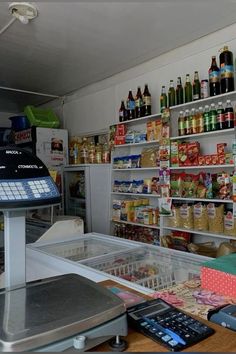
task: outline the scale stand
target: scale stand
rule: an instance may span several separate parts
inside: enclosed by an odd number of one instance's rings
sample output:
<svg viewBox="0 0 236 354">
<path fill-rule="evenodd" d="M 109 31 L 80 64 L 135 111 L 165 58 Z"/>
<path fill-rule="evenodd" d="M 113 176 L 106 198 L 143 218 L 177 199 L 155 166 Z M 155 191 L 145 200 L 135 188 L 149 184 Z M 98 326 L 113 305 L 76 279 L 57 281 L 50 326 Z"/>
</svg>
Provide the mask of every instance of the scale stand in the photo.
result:
<svg viewBox="0 0 236 354">
<path fill-rule="evenodd" d="M 3 210 L 4 218 L 4 254 L 5 258 L 4 262 L 5 266 L 5 288 L 12 288 L 17 286 L 26 284 L 26 238 L 25 234 L 26 228 L 26 210 Z"/>
</svg>

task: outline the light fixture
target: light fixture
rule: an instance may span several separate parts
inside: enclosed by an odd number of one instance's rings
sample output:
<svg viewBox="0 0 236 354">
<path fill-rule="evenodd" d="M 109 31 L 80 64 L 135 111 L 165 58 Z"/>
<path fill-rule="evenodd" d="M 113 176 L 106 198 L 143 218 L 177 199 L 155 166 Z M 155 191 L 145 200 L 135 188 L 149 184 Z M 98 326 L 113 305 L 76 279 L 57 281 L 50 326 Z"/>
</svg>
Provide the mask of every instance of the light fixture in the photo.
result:
<svg viewBox="0 0 236 354">
<path fill-rule="evenodd" d="M 35 5 L 25 2 L 14 2 L 9 5 L 9 10 L 12 15 L 22 23 L 24 24 L 28 24 L 29 20 L 31 20 L 38 16 L 38 11 Z"/>
</svg>

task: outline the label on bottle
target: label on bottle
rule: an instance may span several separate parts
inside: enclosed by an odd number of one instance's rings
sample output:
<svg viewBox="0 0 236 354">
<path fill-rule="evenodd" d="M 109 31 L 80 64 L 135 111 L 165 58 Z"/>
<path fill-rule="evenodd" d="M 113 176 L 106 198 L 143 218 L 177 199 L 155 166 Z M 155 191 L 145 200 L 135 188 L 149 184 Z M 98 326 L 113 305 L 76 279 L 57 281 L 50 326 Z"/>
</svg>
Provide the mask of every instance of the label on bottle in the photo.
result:
<svg viewBox="0 0 236 354">
<path fill-rule="evenodd" d="M 200 97 L 199 93 L 195 93 L 197 94 L 193 94 L 193 100 L 197 100 L 201 98 Z"/>
<path fill-rule="evenodd" d="M 210 71 L 209 74 L 209 79 L 210 83 L 214 83 L 219 82 L 220 78 L 220 71 Z"/>
<path fill-rule="evenodd" d="M 225 115 L 225 120 L 226 122 L 230 121 L 234 121 L 234 113 L 232 112 L 226 112 Z"/>
<path fill-rule="evenodd" d="M 221 112 L 217 114 L 217 123 L 224 123 L 225 119 L 225 114 Z"/>
<path fill-rule="evenodd" d="M 135 108 L 135 101 L 131 100 L 128 100 L 127 103 L 127 109 L 132 110 L 136 109 Z"/>
<path fill-rule="evenodd" d="M 209 97 L 209 89 L 208 80 L 201 80 L 201 98 L 203 99 Z"/>
<path fill-rule="evenodd" d="M 135 107 L 141 108 L 143 104 L 143 100 L 140 98 L 139 98 L 135 100 Z"/>
<path fill-rule="evenodd" d="M 233 78 L 234 74 L 233 67 L 233 65 L 229 65 L 221 64 L 220 72 L 221 76 L 221 79 L 226 78 Z"/>
<path fill-rule="evenodd" d="M 151 106 L 151 96 L 144 96 L 143 99 L 143 104 L 146 106 Z"/>
</svg>

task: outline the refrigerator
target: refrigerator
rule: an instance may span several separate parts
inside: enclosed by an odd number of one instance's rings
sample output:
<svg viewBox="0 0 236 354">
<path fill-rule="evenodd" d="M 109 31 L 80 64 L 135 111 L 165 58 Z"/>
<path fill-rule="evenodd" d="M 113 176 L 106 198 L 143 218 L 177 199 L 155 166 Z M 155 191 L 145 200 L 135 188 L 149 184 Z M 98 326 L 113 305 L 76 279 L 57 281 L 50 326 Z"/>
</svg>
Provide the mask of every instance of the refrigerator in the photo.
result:
<svg viewBox="0 0 236 354">
<path fill-rule="evenodd" d="M 15 145 L 24 148 L 38 156 L 46 166 L 53 175 L 52 175 L 56 180 L 56 182 L 61 193 L 62 193 L 62 183 L 61 166 L 68 164 L 68 131 L 64 129 L 45 128 L 32 126 L 34 127 L 24 130 L 14 132 L 14 139 Z"/>
<path fill-rule="evenodd" d="M 86 164 L 82 165 L 68 165 L 63 168 L 64 184 L 64 211 L 65 215 L 69 215 L 81 217 L 84 222 L 84 228 L 85 232 L 96 232 L 105 234 L 109 234 L 110 224 L 110 205 L 111 165 L 109 164 Z"/>
</svg>

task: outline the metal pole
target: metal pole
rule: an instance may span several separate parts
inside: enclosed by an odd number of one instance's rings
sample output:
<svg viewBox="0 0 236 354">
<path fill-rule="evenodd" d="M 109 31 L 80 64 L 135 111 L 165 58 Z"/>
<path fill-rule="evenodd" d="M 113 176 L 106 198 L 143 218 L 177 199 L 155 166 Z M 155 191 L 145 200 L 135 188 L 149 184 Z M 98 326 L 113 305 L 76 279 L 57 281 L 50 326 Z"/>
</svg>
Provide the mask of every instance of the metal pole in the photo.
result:
<svg viewBox="0 0 236 354">
<path fill-rule="evenodd" d="M 40 92 L 30 91 L 19 89 L 12 88 L 3 86 L 0 86 L 0 89 L 10 91 L 20 92 L 21 93 L 25 93 L 29 94 L 42 96 L 54 98 L 63 98 L 64 96 L 63 97 L 61 96 L 49 94 L 42 93 Z"/>
</svg>

